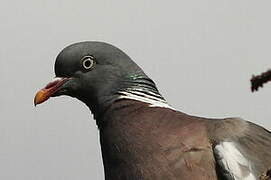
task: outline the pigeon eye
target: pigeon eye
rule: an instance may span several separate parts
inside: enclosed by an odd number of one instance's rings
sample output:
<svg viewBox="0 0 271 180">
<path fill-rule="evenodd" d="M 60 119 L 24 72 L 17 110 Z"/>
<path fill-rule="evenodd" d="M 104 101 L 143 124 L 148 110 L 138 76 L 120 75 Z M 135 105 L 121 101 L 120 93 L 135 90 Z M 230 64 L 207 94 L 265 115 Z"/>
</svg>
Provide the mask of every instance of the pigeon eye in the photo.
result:
<svg viewBox="0 0 271 180">
<path fill-rule="evenodd" d="M 88 70 L 92 68 L 94 64 L 94 57 L 92 56 L 86 56 L 82 58 L 82 65 L 84 69 Z"/>
</svg>

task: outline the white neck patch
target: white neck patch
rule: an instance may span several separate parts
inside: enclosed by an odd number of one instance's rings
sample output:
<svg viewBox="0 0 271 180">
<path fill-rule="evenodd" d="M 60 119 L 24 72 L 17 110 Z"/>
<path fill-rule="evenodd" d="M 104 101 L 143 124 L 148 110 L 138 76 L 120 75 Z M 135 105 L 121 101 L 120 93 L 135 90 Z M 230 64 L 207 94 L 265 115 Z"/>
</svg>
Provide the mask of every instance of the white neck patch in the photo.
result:
<svg viewBox="0 0 271 180">
<path fill-rule="evenodd" d="M 218 162 L 231 177 L 235 180 L 257 180 L 257 179 L 254 175 L 252 169 L 251 164 L 248 159 L 246 159 L 243 155 L 237 148 L 234 142 L 225 141 L 215 146 L 214 151 L 215 155 L 217 156 L 217 160 Z"/>
<path fill-rule="evenodd" d="M 149 104 L 149 107 L 160 107 L 167 108 L 175 110 L 174 108 L 169 105 L 166 101 L 150 95 L 148 95 L 144 93 L 136 91 L 133 91 L 132 93 L 124 91 L 121 91 L 120 94 L 121 94 L 118 99 L 129 99 L 138 101 L 143 102 Z"/>
</svg>

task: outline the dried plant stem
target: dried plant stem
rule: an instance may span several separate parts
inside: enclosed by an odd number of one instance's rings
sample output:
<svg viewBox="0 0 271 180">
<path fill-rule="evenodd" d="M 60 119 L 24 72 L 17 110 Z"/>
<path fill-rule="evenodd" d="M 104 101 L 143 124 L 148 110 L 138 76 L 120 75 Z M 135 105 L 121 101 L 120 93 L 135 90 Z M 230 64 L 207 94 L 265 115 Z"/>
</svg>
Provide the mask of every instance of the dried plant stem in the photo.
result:
<svg viewBox="0 0 271 180">
<path fill-rule="evenodd" d="M 250 81 L 251 81 L 251 91 L 253 92 L 258 90 L 260 88 L 258 87 L 263 87 L 263 85 L 269 81 L 271 81 L 271 69 L 265 72 L 260 75 L 254 76 L 253 74 L 253 76 Z"/>
</svg>

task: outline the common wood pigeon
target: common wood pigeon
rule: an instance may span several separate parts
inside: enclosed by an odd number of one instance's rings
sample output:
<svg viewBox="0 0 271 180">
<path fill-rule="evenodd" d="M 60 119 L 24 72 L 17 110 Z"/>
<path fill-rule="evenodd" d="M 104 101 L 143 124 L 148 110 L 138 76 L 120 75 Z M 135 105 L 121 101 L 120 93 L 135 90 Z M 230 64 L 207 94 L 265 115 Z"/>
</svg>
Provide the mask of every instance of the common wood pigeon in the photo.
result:
<svg viewBox="0 0 271 180">
<path fill-rule="evenodd" d="M 56 78 L 44 88 L 37 92 L 34 101 L 35 105 L 39 104 L 54 96 L 66 95 L 77 98 L 86 104 L 93 114 L 100 132 L 100 139 L 105 175 L 105 180 L 236 180 L 256 180 L 271 167 L 271 133 L 264 128 L 250 122 L 237 118 L 214 119 L 192 116 L 179 111 L 170 106 L 159 92 L 155 84 L 132 59 L 121 50 L 114 46 L 103 42 L 88 41 L 76 43 L 67 47 L 57 56 L 55 64 L 55 72 Z"/>
</svg>

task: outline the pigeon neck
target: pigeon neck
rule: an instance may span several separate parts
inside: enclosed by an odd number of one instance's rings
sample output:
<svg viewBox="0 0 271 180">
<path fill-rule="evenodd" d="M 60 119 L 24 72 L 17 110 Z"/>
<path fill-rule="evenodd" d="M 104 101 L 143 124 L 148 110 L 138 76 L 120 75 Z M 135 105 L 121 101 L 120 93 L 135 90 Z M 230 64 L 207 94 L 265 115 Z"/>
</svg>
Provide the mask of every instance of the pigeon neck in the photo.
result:
<svg viewBox="0 0 271 180">
<path fill-rule="evenodd" d="M 150 107 L 161 107 L 174 109 L 170 107 L 166 101 L 159 92 L 154 82 L 149 78 L 145 75 L 136 75 L 138 76 L 133 75 L 135 76 L 131 76 L 128 78 L 124 78 L 121 82 L 117 83 L 117 87 L 111 89 L 110 92 L 105 95 L 98 96 L 98 97 L 94 104 L 87 104 L 93 113 L 97 123 L 98 124 L 103 115 L 112 105 L 122 100 L 131 100 L 146 104 Z"/>
<path fill-rule="evenodd" d="M 171 108 L 163 97 L 159 92 L 154 82 L 149 78 L 145 75 L 140 75 L 142 76 L 132 76 L 132 80 L 129 85 L 124 88 L 119 90 L 118 93 L 119 94 L 118 99 L 128 99 L 146 103 L 151 107 L 162 107 Z"/>
<path fill-rule="evenodd" d="M 124 87 L 119 89 L 117 93 L 123 98 L 123 97 L 127 97 L 136 96 L 146 99 L 154 100 L 163 102 L 167 102 L 165 100 L 159 92 L 154 82 L 155 81 L 153 81 L 145 75 L 133 75 L 135 76 L 130 76 L 130 81 L 122 83 L 124 84 Z"/>
</svg>

